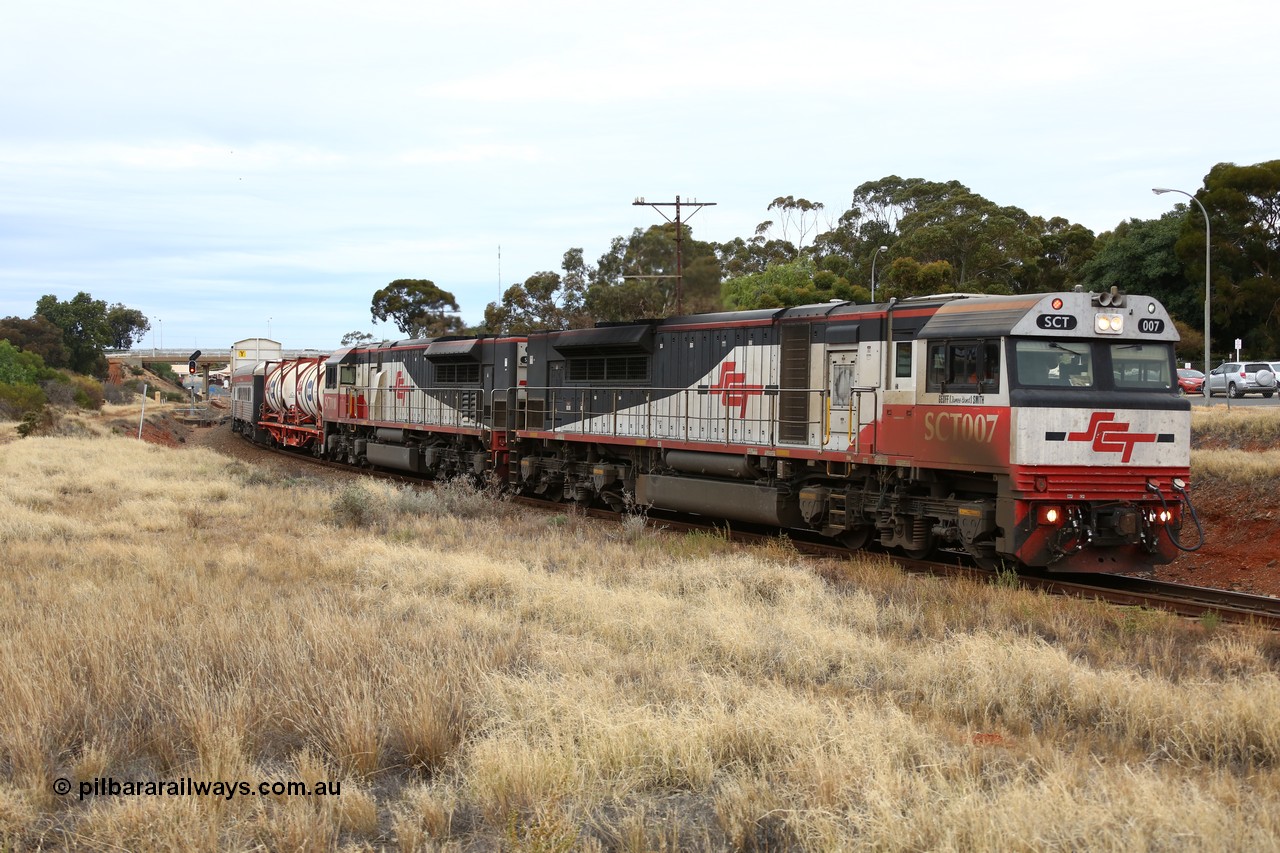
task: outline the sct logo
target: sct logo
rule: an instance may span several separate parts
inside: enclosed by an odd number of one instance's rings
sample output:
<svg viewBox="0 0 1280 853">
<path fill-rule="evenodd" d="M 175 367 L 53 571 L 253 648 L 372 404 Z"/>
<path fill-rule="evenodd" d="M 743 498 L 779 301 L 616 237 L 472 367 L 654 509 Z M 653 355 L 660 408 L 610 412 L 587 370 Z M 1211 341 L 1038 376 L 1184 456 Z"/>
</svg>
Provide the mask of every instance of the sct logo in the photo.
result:
<svg viewBox="0 0 1280 853">
<path fill-rule="evenodd" d="M 1115 412 L 1094 412 L 1085 430 L 1070 433 L 1058 432 L 1048 432 L 1044 435 L 1047 441 L 1088 442 L 1095 453 L 1122 453 L 1121 460 L 1124 464 L 1130 462 L 1135 444 L 1143 443 L 1171 443 L 1174 439 L 1173 434 L 1163 434 L 1130 432 L 1131 424 L 1115 420 Z"/>
<path fill-rule="evenodd" d="M 716 383 L 708 389 L 710 393 L 720 395 L 722 405 L 730 407 L 739 406 L 739 418 L 745 417 L 748 400 L 752 396 L 763 394 L 763 385 L 748 385 L 744 383 L 747 374 L 736 370 L 736 362 L 725 361 L 721 366 L 720 373 Z"/>
</svg>

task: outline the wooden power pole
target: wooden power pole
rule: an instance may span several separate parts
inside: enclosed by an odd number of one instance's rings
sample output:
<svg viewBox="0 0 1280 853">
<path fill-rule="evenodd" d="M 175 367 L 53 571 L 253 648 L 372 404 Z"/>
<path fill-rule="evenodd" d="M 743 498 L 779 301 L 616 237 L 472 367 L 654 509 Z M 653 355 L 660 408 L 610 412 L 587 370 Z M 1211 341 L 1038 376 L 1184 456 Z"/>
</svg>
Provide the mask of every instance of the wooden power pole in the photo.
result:
<svg viewBox="0 0 1280 853">
<path fill-rule="evenodd" d="M 683 268 L 682 245 L 683 237 L 681 211 L 682 207 L 691 207 L 695 209 L 684 221 L 690 218 L 700 209 L 707 206 L 713 206 L 717 203 L 702 203 L 694 201 L 688 201 L 682 202 L 678 194 L 673 202 L 648 202 L 642 197 L 638 198 L 633 202 L 633 206 L 649 206 L 653 208 L 669 222 L 674 222 L 676 229 L 676 263 L 677 267 L 676 280 L 676 315 L 682 314 Z M 674 220 L 665 213 L 661 207 L 675 207 L 675 215 Z"/>
</svg>

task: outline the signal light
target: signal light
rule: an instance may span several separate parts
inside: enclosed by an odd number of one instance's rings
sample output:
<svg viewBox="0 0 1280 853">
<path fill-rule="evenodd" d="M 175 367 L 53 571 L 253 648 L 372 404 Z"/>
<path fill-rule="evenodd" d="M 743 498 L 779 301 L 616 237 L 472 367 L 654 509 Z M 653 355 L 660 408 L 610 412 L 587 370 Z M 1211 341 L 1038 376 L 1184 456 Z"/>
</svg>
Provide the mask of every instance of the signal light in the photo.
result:
<svg viewBox="0 0 1280 853">
<path fill-rule="evenodd" d="M 1062 298 L 1055 298 L 1051 301 L 1051 305 L 1054 310 L 1061 310 L 1064 304 Z"/>
</svg>

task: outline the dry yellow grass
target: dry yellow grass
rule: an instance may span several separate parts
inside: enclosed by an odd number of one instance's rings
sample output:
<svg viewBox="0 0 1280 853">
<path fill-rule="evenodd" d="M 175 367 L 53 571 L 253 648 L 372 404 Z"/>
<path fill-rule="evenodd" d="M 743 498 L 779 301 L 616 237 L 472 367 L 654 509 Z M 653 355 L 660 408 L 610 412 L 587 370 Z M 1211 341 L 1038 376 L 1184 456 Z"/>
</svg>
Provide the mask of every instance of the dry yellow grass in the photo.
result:
<svg viewBox="0 0 1280 853">
<path fill-rule="evenodd" d="M 1228 444 L 1243 445 L 1253 443 L 1280 445 L 1280 405 L 1273 401 L 1259 406 L 1227 405 L 1219 401 L 1209 408 L 1197 405 L 1192 406 L 1192 434 L 1195 439 L 1206 439 Z"/>
<path fill-rule="evenodd" d="M 164 449 L 113 436 L 20 439 L 0 446 L 0 846 L 105 849 L 796 849 L 1229 850 L 1280 849 L 1280 640 L 1263 632 L 1206 628 L 1155 615 L 970 584 L 903 576 L 885 559 L 861 559 L 828 568 L 829 583 L 783 544 L 744 550 L 710 535 L 680 536 L 514 509 L 456 485 L 422 494 L 379 483 L 275 482 L 209 451 Z M 99 779 L 341 783 L 340 796 L 77 796 L 79 783 Z M 58 777 L 73 783 L 71 795 L 53 793 Z"/>
<path fill-rule="evenodd" d="M 1193 478 L 1206 477 L 1232 484 L 1255 484 L 1268 483 L 1280 476 L 1280 405 L 1246 406 L 1217 404 L 1208 409 L 1192 406 L 1192 435 L 1193 441 L 1192 468 Z"/>
</svg>

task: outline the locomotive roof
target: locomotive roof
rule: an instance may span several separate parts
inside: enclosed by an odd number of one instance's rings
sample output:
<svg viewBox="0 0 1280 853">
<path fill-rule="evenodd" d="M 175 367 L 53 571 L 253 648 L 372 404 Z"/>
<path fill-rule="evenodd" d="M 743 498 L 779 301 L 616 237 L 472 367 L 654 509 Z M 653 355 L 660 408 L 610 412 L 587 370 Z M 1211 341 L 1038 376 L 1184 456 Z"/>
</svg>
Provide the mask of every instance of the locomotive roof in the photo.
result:
<svg viewBox="0 0 1280 853">
<path fill-rule="evenodd" d="M 1155 320 L 1156 330 L 1143 330 L 1140 336 L 1148 340 L 1177 341 L 1179 336 L 1165 308 L 1153 297 L 1073 292 L 977 296 L 947 302 L 939 307 L 917 333 L 920 338 L 1021 335 L 1074 337 L 1093 336 L 1094 316 L 1100 313 L 1120 314 L 1133 319 L 1126 333 L 1138 333 L 1138 320 Z M 1072 325 L 1039 325 L 1040 317 L 1069 316 L 1076 319 Z M 1055 309 L 1053 302 L 1061 299 L 1061 307 Z"/>
</svg>

